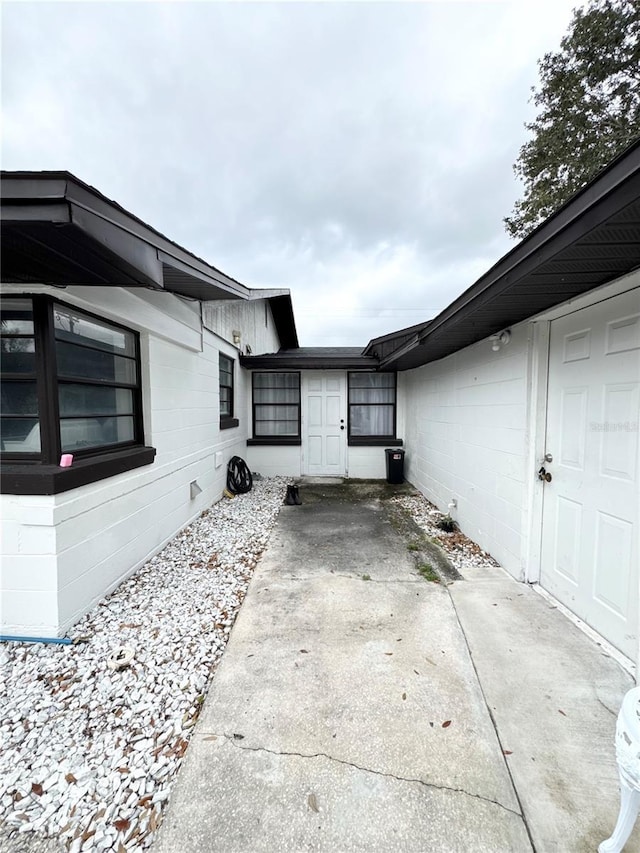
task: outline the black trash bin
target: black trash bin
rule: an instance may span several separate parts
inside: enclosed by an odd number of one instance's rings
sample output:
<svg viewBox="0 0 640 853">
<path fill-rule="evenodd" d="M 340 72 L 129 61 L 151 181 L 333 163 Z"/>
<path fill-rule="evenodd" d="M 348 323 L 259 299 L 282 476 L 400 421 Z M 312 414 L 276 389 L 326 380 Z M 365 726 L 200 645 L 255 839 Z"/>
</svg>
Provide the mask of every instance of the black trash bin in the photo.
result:
<svg viewBox="0 0 640 853">
<path fill-rule="evenodd" d="M 386 458 L 386 478 L 388 483 L 393 484 L 400 484 L 404 482 L 404 461 L 405 451 L 401 449 L 393 448 L 385 450 Z"/>
</svg>

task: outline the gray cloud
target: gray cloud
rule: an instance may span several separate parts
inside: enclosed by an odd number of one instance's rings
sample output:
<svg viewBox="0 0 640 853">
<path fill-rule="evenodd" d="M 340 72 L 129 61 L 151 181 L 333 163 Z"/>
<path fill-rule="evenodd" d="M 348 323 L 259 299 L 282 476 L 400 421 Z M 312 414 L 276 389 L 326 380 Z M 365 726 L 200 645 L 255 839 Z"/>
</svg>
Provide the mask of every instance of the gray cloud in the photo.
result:
<svg viewBox="0 0 640 853">
<path fill-rule="evenodd" d="M 428 318 L 466 288 L 509 247 L 501 223 L 519 193 L 510 167 L 524 138 L 523 123 L 530 115 L 527 92 L 536 79 L 535 59 L 556 46 L 568 23 L 572 2 L 542 3 L 85 3 L 5 4 L 3 11 L 3 168 L 68 169 L 192 251 L 249 285 L 291 287 L 303 344 L 352 344 Z"/>
</svg>

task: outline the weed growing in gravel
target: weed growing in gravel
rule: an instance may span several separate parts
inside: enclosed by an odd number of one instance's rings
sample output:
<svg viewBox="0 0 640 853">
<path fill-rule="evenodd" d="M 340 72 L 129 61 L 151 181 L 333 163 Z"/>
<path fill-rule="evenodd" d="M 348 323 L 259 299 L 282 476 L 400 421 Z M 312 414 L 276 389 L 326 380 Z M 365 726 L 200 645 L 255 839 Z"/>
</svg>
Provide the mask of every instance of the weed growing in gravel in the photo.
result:
<svg viewBox="0 0 640 853">
<path fill-rule="evenodd" d="M 450 515 L 446 515 L 436 522 L 436 526 L 440 529 L 446 532 L 453 532 L 458 529 L 458 525 L 454 519 Z"/>
<path fill-rule="evenodd" d="M 371 576 L 368 574 L 364 574 L 360 577 L 365 581 L 369 581 L 371 580 Z"/>
</svg>

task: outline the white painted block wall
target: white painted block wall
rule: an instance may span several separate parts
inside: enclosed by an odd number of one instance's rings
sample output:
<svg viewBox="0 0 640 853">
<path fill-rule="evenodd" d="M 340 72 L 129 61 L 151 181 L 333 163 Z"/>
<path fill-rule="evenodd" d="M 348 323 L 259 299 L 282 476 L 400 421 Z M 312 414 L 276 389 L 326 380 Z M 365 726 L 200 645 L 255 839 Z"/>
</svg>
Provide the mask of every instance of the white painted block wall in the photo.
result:
<svg viewBox="0 0 640 853">
<path fill-rule="evenodd" d="M 279 475 L 292 478 L 301 476 L 301 447 L 299 446 L 252 445 L 244 448 L 244 457 L 252 472 L 256 472 L 266 477 L 270 477 Z"/>
<path fill-rule="evenodd" d="M 403 409 L 406 478 L 445 514 L 453 497 L 459 506 L 452 513 L 463 532 L 489 552 L 516 578 L 522 577 L 523 508 L 526 500 L 527 408 L 527 380 L 528 362 L 527 323 L 513 327 L 510 343 L 498 352 L 492 352 L 490 341 L 484 340 L 444 359 L 398 375 L 399 395 Z"/>
<path fill-rule="evenodd" d="M 2 532 L 2 634 L 50 637 L 63 634 L 67 629 L 221 495 L 226 483 L 226 465 L 232 455 L 246 456 L 250 378 L 239 366 L 237 348 L 200 325 L 199 311 L 168 294 L 134 293 L 111 289 L 70 288 L 59 298 L 141 331 L 145 441 L 157 450 L 156 460 L 150 465 L 54 496 L 1 496 Z M 237 428 L 219 430 L 219 354 L 220 350 L 235 360 L 235 414 L 241 420 Z M 191 501 L 189 483 L 196 479 L 203 493 Z M 256 301 L 250 307 L 264 317 L 264 305 Z M 222 465 L 215 467 L 216 452 L 222 453 Z"/>
</svg>

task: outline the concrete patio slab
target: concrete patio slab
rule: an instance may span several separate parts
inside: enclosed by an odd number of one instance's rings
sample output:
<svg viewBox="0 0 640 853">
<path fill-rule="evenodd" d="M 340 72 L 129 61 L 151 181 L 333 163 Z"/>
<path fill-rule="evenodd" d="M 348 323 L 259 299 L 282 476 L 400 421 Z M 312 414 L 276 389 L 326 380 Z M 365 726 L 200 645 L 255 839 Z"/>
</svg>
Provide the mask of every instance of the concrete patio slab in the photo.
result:
<svg viewBox="0 0 640 853">
<path fill-rule="evenodd" d="M 444 586 L 425 582 L 374 489 L 355 489 L 324 483 L 304 485 L 302 507 L 284 507 L 267 551 L 255 575 L 199 719 L 154 849 L 159 853 L 221 849 L 233 853 L 264 851 L 388 851 L 526 853 L 588 853 L 609 835 L 617 816 L 618 800 L 613 736 L 617 709 L 632 680 L 614 660 L 529 587 L 517 583 L 500 569 L 469 571 L 466 578 Z M 626 849 L 639 849 L 637 828 Z"/>
<path fill-rule="evenodd" d="M 157 851 L 206 851 L 215 843 L 227 851 L 287 850 L 490 851 L 531 849 L 503 756 L 447 591 L 420 578 L 405 544 L 387 520 L 380 502 L 308 501 L 301 507 L 284 508 L 267 552 L 255 576 L 203 710 L 157 842 Z"/>
<path fill-rule="evenodd" d="M 530 586 L 518 584 L 500 569 L 493 575 L 468 573 L 467 580 L 449 587 L 489 707 L 503 748 L 511 752 L 506 758 L 537 852 L 594 851 L 613 829 L 618 814 L 618 778 L 614 747 L 615 721 L 623 696 L 634 682 L 619 664 Z M 640 850 L 640 824 L 624 849 L 630 851 Z"/>
</svg>

